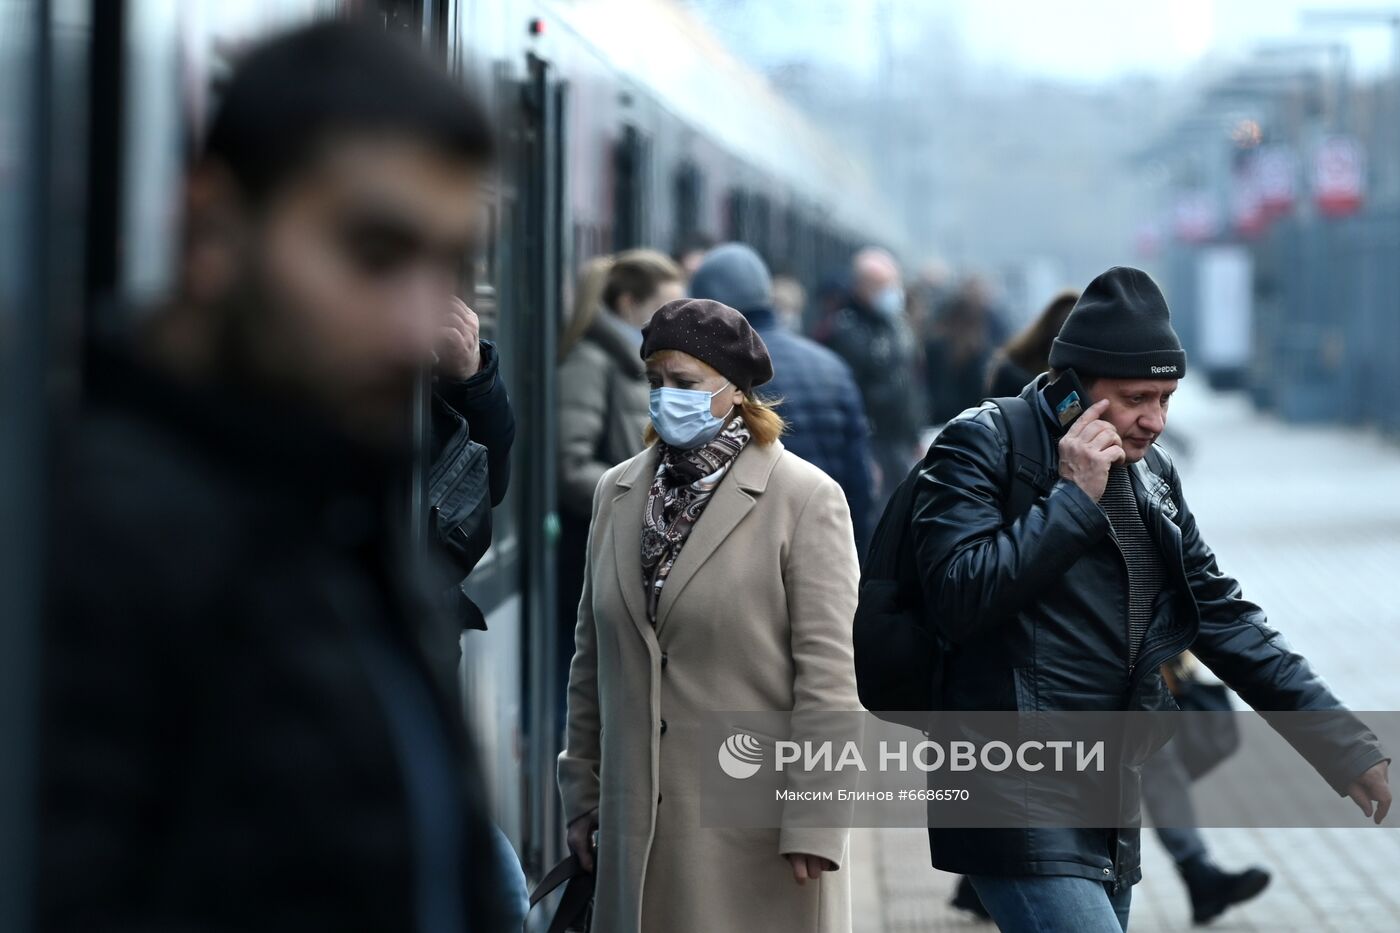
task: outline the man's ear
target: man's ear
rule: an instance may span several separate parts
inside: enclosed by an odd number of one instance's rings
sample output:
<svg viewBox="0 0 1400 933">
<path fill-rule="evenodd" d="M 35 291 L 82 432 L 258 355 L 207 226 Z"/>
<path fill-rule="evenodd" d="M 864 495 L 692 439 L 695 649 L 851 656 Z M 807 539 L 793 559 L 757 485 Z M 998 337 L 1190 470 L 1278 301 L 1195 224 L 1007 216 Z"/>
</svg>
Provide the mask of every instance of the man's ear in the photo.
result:
<svg viewBox="0 0 1400 933">
<path fill-rule="evenodd" d="M 196 305 L 213 305 L 236 287 L 236 279 L 242 272 L 242 257 L 249 241 L 249 213 L 245 200 L 230 173 L 220 164 L 205 162 L 194 167 L 186 180 L 184 192 L 184 214 L 180 281 L 183 300 Z"/>
</svg>

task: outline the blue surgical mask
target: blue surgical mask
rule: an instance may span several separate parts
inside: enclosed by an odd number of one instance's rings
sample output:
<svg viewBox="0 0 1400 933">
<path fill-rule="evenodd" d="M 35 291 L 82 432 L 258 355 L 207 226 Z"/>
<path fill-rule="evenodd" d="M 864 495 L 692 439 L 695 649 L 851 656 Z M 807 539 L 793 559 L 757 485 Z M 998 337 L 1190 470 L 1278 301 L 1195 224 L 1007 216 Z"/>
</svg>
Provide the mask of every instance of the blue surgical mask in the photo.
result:
<svg viewBox="0 0 1400 933">
<path fill-rule="evenodd" d="M 897 316 L 904 311 L 905 299 L 903 289 L 896 285 L 892 285 L 883 289 L 875 295 L 872 304 L 875 310 L 892 317 Z"/>
<path fill-rule="evenodd" d="M 652 388 L 650 395 L 650 415 L 652 423 L 661 439 L 670 446 L 682 449 L 690 449 L 703 445 L 715 437 L 723 426 L 725 419 L 712 415 L 711 400 L 729 386 L 728 382 L 712 394 L 702 390 L 667 387 Z"/>
</svg>

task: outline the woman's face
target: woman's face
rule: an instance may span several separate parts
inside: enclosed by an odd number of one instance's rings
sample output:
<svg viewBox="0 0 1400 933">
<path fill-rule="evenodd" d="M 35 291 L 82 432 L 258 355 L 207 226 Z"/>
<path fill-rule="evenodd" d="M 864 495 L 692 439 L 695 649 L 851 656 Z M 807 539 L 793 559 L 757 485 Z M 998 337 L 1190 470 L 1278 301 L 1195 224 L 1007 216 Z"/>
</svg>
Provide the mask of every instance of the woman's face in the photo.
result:
<svg viewBox="0 0 1400 933">
<path fill-rule="evenodd" d="M 723 417 L 735 406 L 741 403 L 744 394 L 738 389 L 729 385 L 723 376 L 707 364 L 692 356 L 680 351 L 665 351 L 654 355 L 647 361 L 646 368 L 651 388 L 666 387 L 704 391 L 708 393 L 717 393 L 711 400 L 711 413 L 716 417 Z"/>
<path fill-rule="evenodd" d="M 655 311 L 668 302 L 686 297 L 683 284 L 677 280 L 660 283 L 652 294 L 642 299 L 635 299 L 626 293 L 617 298 L 618 306 L 615 310 L 624 319 L 635 326 L 641 327 L 647 324 Z"/>
</svg>

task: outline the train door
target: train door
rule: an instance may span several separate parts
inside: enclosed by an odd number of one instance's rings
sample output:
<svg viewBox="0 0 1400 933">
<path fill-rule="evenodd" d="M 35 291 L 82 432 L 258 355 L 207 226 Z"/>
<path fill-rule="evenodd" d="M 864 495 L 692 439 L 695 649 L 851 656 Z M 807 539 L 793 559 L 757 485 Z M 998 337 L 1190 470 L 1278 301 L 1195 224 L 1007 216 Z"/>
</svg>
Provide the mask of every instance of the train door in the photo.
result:
<svg viewBox="0 0 1400 933">
<path fill-rule="evenodd" d="M 0 878 L 0 929 L 21 932 L 31 928 L 37 733 L 37 661 L 39 654 L 46 446 L 55 402 L 52 387 L 63 382 L 56 337 L 67 336 L 81 296 L 73 284 L 81 267 L 82 177 L 85 157 L 84 90 L 72 80 L 82 76 L 88 36 L 85 12 L 67 9 L 61 17 L 52 3 L 35 1 L 0 4 L 0 335 L 0 564 L 0 738 L 8 752 L 0 773 Z"/>
<path fill-rule="evenodd" d="M 486 654 L 464 643 L 464 656 L 490 678 L 515 678 L 513 704 L 497 690 L 495 724 L 481 723 L 479 728 L 516 736 L 513 786 L 495 788 L 505 824 L 521 854 L 527 873 L 537 878 L 557 857 L 562 842 L 553 765 L 560 746 L 555 717 L 564 685 L 557 682 L 555 658 L 559 648 L 554 601 L 555 547 L 558 535 L 555 493 L 555 371 L 565 253 L 564 130 L 565 86 L 555 79 L 547 60 L 528 54 L 524 79 L 506 81 L 503 86 L 505 168 L 501 193 L 499 347 L 517 421 L 511 495 L 512 529 L 501 556 L 512 566 L 499 584 L 514 613 L 513 645 L 495 638 L 483 644 Z M 471 711 L 479 723 L 486 711 L 478 707 Z"/>
</svg>

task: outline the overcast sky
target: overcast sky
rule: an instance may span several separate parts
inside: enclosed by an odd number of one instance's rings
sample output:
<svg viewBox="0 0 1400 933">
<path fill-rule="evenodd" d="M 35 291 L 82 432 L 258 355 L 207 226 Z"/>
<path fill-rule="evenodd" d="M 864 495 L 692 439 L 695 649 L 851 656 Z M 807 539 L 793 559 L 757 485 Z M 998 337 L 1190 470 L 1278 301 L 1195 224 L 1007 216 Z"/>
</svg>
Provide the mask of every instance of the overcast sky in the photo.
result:
<svg viewBox="0 0 1400 933">
<path fill-rule="evenodd" d="M 1208 54 L 1240 55 L 1259 42 L 1281 40 L 1345 40 L 1352 49 L 1352 64 L 1358 74 L 1371 74 L 1392 67 L 1392 30 L 1384 23 L 1303 27 L 1300 20 L 1304 10 L 1367 10 L 1400 13 L 1400 1 L 1360 0 L 692 0 L 707 13 L 721 36 L 771 62 L 804 56 L 815 50 L 844 59 L 862 70 L 873 73 L 879 52 L 877 9 L 885 2 L 893 12 L 897 57 L 924 51 L 908 45 L 930 19 L 943 23 L 958 40 L 964 55 L 979 66 L 1075 80 L 1098 81 L 1137 72 L 1173 76 L 1190 68 Z"/>
</svg>

